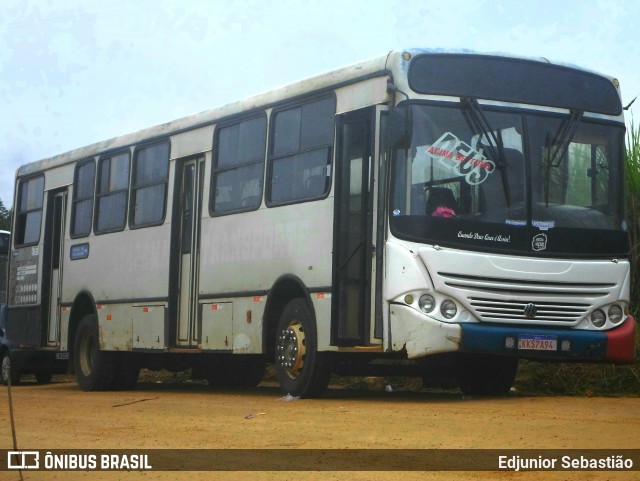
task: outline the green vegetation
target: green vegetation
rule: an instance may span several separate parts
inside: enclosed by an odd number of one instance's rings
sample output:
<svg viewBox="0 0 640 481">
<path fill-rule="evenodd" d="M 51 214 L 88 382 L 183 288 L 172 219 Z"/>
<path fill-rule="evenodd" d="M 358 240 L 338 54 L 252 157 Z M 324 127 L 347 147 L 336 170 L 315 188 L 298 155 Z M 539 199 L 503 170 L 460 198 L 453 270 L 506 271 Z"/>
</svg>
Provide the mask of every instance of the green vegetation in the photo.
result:
<svg viewBox="0 0 640 481">
<path fill-rule="evenodd" d="M 632 309 L 637 319 L 640 312 L 640 126 L 636 127 L 633 119 L 627 133 L 626 161 L 627 189 L 627 217 L 629 224 L 629 228 L 633 271 L 631 291 Z"/>
<path fill-rule="evenodd" d="M 0 200 L 0 230 L 3 230 L 10 231 L 10 220 L 11 214 L 10 210 L 6 209 L 1 199 Z"/>
<path fill-rule="evenodd" d="M 521 361 L 518 376 L 515 385 L 516 392 L 525 395 L 556 394 L 563 395 L 594 396 L 627 396 L 640 394 L 640 363 L 636 356 L 636 362 L 630 365 L 545 363 Z M 640 336 L 636 333 L 636 345 L 638 350 L 640 340 Z"/>
</svg>

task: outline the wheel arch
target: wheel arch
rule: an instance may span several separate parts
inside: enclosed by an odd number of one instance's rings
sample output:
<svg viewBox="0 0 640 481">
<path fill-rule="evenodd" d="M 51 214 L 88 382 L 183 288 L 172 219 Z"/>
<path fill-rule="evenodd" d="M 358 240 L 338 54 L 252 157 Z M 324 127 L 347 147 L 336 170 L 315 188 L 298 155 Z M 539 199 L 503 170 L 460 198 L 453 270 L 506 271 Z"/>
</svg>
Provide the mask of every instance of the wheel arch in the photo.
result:
<svg viewBox="0 0 640 481">
<path fill-rule="evenodd" d="M 98 314 L 97 313 L 95 300 L 89 291 L 81 291 L 75 298 L 71 308 L 68 329 L 68 349 L 70 354 L 70 358 L 73 359 L 75 341 L 75 337 L 79 323 L 85 316 Z"/>
<path fill-rule="evenodd" d="M 283 311 L 288 302 L 296 298 L 303 298 L 308 306 L 315 322 L 316 318 L 314 306 L 308 289 L 302 280 L 298 277 L 292 274 L 286 274 L 279 277 L 268 292 L 266 305 L 263 316 L 263 333 L 262 338 L 263 352 L 269 359 L 273 359 L 275 355 L 275 339 L 277 326 Z"/>
</svg>

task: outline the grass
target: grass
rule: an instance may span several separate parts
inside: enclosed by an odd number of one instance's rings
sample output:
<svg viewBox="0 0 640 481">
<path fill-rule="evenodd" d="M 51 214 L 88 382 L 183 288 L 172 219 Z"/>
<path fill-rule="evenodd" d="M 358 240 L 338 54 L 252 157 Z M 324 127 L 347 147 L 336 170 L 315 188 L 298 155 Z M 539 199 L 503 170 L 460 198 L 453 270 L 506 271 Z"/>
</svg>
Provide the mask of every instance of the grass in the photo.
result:
<svg viewBox="0 0 640 481">
<path fill-rule="evenodd" d="M 640 396 L 640 329 L 636 325 L 636 358 L 634 363 L 629 365 L 570 363 L 546 363 L 521 361 L 517 378 L 515 384 L 515 389 L 519 394 L 528 395 L 552 394 L 559 395 L 582 396 Z"/>
</svg>

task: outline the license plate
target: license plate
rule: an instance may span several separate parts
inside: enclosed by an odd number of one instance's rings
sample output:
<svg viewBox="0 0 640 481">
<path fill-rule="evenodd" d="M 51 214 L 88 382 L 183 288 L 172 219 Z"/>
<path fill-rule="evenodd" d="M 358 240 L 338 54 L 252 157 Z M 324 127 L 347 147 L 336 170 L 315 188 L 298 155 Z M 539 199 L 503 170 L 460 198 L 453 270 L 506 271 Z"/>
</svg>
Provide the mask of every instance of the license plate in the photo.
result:
<svg viewBox="0 0 640 481">
<path fill-rule="evenodd" d="M 553 351 L 557 351 L 557 339 L 555 336 L 535 335 L 522 335 L 518 337 L 518 350 L 532 350 Z"/>
</svg>

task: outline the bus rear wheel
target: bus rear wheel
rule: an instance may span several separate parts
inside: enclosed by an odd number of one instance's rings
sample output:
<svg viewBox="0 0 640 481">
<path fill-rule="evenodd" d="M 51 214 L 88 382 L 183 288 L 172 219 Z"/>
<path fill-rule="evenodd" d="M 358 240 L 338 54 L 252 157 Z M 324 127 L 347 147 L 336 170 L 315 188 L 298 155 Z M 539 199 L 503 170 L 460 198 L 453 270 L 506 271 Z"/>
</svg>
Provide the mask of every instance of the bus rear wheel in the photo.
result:
<svg viewBox="0 0 640 481">
<path fill-rule="evenodd" d="M 506 395 L 510 390 L 515 380 L 518 366 L 518 359 L 516 358 L 484 354 L 461 354 L 457 360 L 456 369 L 456 376 L 459 387 L 464 395 L 478 395 L 497 396 Z"/>
<path fill-rule="evenodd" d="M 291 396 L 300 397 L 319 397 L 327 387 L 331 373 L 331 369 L 328 353 L 319 352 L 317 348 L 317 337 L 315 320 L 306 301 L 300 298 L 292 299 L 285 307 L 279 322 L 276 335 L 275 352 L 276 375 L 283 391 Z"/>
<path fill-rule="evenodd" d="M 114 381 L 115 374 L 115 366 L 110 353 L 100 350 L 99 342 L 98 323 L 97 315 L 88 315 L 81 320 L 75 335 L 74 350 L 74 364 L 77 382 L 83 391 L 101 391 L 111 389 Z"/>
</svg>

